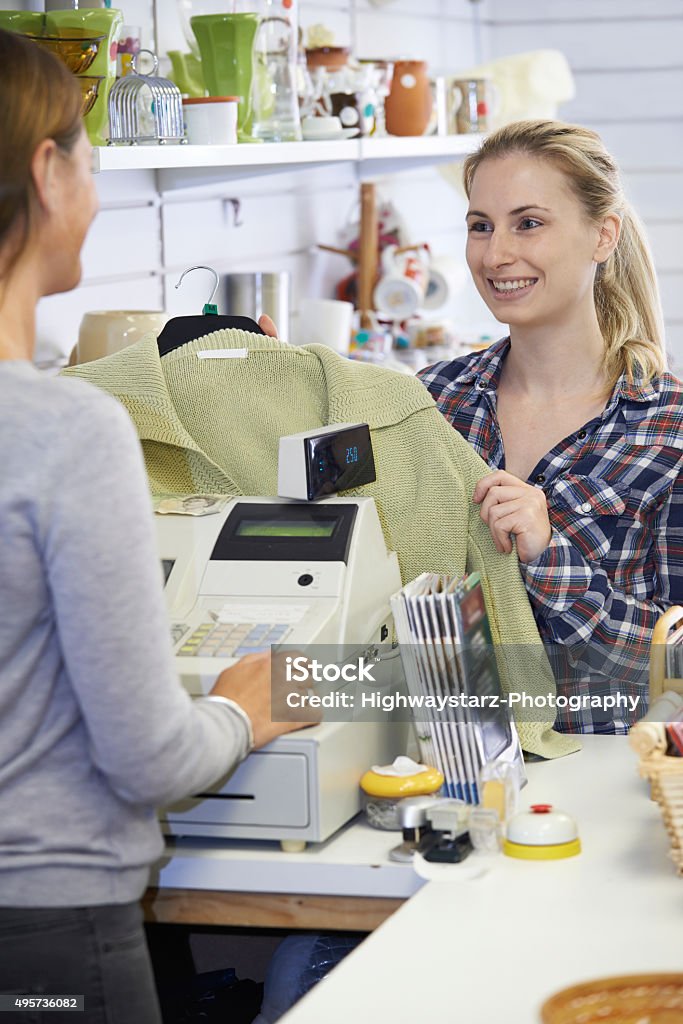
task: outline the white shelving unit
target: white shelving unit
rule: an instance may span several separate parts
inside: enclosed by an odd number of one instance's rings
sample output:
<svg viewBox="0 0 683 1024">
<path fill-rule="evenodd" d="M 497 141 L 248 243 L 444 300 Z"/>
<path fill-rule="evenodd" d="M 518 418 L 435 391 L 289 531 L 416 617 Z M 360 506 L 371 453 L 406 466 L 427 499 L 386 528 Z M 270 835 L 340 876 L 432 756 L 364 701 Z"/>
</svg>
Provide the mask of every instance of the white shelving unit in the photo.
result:
<svg viewBox="0 0 683 1024">
<path fill-rule="evenodd" d="M 357 165 L 359 177 L 363 179 L 421 165 L 458 160 L 478 146 L 481 137 L 477 135 L 368 138 L 359 140 L 241 144 L 222 146 L 155 145 L 99 147 L 95 149 L 94 166 L 96 171 L 155 170 L 161 172 L 160 185 L 165 190 L 223 178 L 277 172 L 298 167 L 350 162 Z"/>
<path fill-rule="evenodd" d="M 327 142 L 295 143 L 291 142 L 277 143 L 221 145 L 209 146 L 171 144 L 167 145 L 109 146 L 95 148 L 95 166 L 98 171 L 151 169 L 196 170 L 200 168 L 255 169 L 265 167 L 278 168 L 309 164 L 357 160 L 359 154 L 357 142 L 349 141 L 329 141 Z"/>
</svg>

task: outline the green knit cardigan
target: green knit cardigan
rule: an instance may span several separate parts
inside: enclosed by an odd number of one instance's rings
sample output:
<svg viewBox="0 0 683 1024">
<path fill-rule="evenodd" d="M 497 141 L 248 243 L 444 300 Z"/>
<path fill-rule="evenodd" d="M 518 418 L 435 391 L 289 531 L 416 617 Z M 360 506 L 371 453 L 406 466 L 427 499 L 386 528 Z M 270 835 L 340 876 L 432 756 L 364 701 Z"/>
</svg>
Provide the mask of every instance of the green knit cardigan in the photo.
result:
<svg viewBox="0 0 683 1024">
<path fill-rule="evenodd" d="M 373 365 L 347 360 L 324 346 L 296 347 L 271 338 L 235 330 L 212 332 L 160 358 L 154 334 L 111 356 L 63 371 L 86 380 L 115 396 L 129 412 L 139 434 L 153 494 L 277 495 L 278 438 L 332 423 L 365 422 L 370 426 L 377 473 L 376 482 L 345 494 L 374 497 L 388 547 L 397 553 L 404 583 L 424 571 L 460 575 L 468 571 L 480 573 L 504 690 L 538 696 L 555 694 L 555 683 L 541 644 L 515 554 L 499 554 L 471 499 L 476 482 L 491 470 L 442 416 L 426 388 L 415 378 Z M 525 750 L 548 758 L 579 750 L 577 738 L 553 732 L 553 713 L 537 709 L 516 715 L 521 744 Z M 232 358 L 198 358 L 199 351 L 228 350 Z"/>
</svg>

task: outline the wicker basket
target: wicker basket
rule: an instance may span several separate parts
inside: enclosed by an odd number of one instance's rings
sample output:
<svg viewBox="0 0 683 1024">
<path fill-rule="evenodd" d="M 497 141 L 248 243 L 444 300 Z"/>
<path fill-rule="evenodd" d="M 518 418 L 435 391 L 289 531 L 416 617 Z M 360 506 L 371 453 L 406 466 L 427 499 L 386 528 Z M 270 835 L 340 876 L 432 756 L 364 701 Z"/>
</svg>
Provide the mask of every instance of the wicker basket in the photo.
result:
<svg viewBox="0 0 683 1024">
<path fill-rule="evenodd" d="M 683 974 L 675 973 L 628 975 L 601 979 L 567 988 L 548 999 L 541 1008 L 541 1019 L 544 1024 L 680 1024 L 683 1020 Z"/>
</svg>

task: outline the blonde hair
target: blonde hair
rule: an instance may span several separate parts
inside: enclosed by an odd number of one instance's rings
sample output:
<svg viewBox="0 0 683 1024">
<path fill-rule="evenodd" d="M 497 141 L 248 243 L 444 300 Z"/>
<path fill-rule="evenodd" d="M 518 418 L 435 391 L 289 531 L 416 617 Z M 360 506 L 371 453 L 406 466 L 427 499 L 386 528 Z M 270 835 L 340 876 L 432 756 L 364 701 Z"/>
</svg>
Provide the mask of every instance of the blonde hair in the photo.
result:
<svg viewBox="0 0 683 1024">
<path fill-rule="evenodd" d="M 503 157 L 515 153 L 523 153 L 550 160 L 565 173 L 569 184 L 590 220 L 600 224 L 607 214 L 618 214 L 622 220 L 618 244 L 608 259 L 597 268 L 594 286 L 594 299 L 599 324 L 605 345 L 604 359 L 605 369 L 612 382 L 625 372 L 629 380 L 640 377 L 647 381 L 666 369 L 661 306 L 652 257 L 642 224 L 625 197 L 617 165 L 596 133 L 584 127 L 548 120 L 525 120 L 506 125 L 485 139 L 478 151 L 467 157 L 464 163 L 464 184 L 468 199 L 476 171 L 484 160 Z"/>
</svg>

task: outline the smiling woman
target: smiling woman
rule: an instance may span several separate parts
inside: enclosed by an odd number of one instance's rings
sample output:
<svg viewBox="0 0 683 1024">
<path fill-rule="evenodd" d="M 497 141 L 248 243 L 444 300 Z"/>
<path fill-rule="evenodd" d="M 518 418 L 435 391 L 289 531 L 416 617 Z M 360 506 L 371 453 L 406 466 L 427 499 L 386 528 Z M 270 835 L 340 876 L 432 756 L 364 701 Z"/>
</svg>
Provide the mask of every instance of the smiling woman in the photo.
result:
<svg viewBox="0 0 683 1024">
<path fill-rule="evenodd" d="M 653 625 L 669 604 L 683 601 L 683 394 L 680 382 L 667 372 L 656 278 L 643 229 L 625 199 L 617 167 L 595 132 L 553 121 L 524 121 L 508 125 L 489 137 L 464 165 L 465 188 L 469 199 L 467 261 L 477 289 L 494 316 L 509 327 L 509 337 L 480 354 L 426 368 L 420 375 L 447 419 L 469 440 L 494 471 L 480 482 L 473 495 L 500 551 L 516 551 L 541 633 L 549 647 L 562 693 L 639 696 L 641 709 L 647 697 L 647 665 Z M 567 713 L 557 725 L 566 731 L 626 731 L 629 719 L 594 713 Z"/>
</svg>

